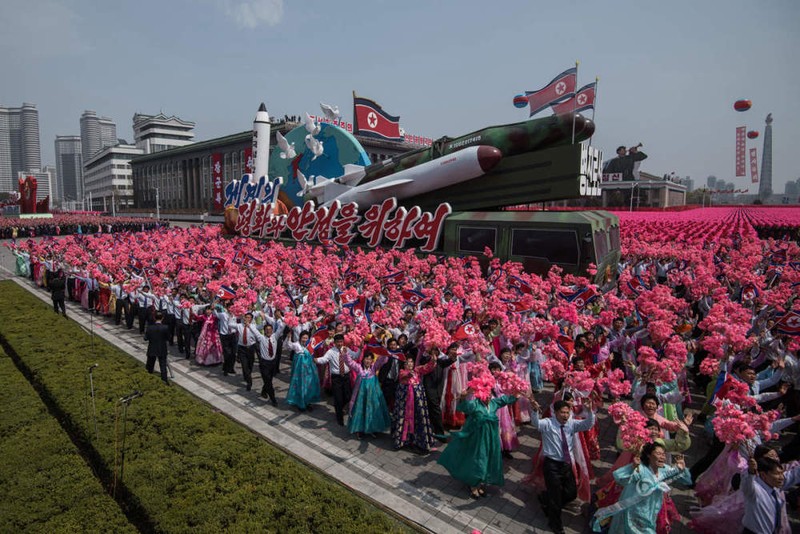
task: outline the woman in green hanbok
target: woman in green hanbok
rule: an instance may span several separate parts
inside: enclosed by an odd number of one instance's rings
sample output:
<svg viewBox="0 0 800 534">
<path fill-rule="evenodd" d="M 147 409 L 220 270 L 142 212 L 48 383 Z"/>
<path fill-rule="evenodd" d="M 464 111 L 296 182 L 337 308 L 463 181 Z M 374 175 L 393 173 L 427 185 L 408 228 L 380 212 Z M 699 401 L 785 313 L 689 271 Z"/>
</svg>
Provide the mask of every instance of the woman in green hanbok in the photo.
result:
<svg viewBox="0 0 800 534">
<path fill-rule="evenodd" d="M 472 497 L 477 498 L 486 494 L 485 484 L 502 486 L 504 482 L 501 445 L 499 431 L 499 420 L 496 414 L 497 410 L 516 401 L 516 397 L 505 395 L 498 398 L 466 399 L 467 395 L 471 390 L 463 391 L 456 409 L 466 415 L 466 421 L 460 431 L 450 433 L 451 440 L 439 458 L 438 463 L 445 467 L 452 476 L 468 485 Z"/>
<path fill-rule="evenodd" d="M 676 482 L 691 484 L 691 476 L 685 465 L 683 456 L 674 455 L 674 466 L 666 465 L 666 453 L 663 443 L 653 442 L 645 445 L 640 456 L 635 456 L 632 463 L 613 472 L 614 478 L 624 489 L 618 502 L 612 505 L 598 510 L 594 517 L 594 529 L 599 532 L 599 522 L 608 517 L 613 517 L 609 532 L 611 534 L 655 534 L 657 517 L 663 502 L 663 493 L 671 491 L 667 483 Z"/>
</svg>

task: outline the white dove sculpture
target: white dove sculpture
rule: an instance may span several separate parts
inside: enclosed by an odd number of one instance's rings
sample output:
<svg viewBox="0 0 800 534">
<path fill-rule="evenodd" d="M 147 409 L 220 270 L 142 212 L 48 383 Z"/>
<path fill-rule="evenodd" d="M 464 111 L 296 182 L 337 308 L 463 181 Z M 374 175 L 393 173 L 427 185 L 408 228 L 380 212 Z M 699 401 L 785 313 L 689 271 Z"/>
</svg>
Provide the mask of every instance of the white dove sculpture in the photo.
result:
<svg viewBox="0 0 800 534">
<path fill-rule="evenodd" d="M 320 106 L 326 118 L 331 121 L 338 121 L 341 115 L 338 106 L 333 106 L 320 102 Z"/>
<path fill-rule="evenodd" d="M 278 146 L 280 150 L 280 159 L 292 159 L 296 156 L 296 152 L 294 148 L 294 143 L 289 144 L 285 138 L 280 132 L 276 132 L 276 137 Z"/>
<path fill-rule="evenodd" d="M 306 111 L 305 116 L 304 125 L 306 129 L 311 136 L 315 136 L 319 133 L 321 128 L 319 124 L 315 122 Z"/>
<path fill-rule="evenodd" d="M 305 142 L 306 146 L 311 152 L 313 154 L 312 161 L 318 157 L 322 155 L 324 150 L 322 142 L 316 139 L 311 134 L 307 134 L 305 138 Z"/>
</svg>

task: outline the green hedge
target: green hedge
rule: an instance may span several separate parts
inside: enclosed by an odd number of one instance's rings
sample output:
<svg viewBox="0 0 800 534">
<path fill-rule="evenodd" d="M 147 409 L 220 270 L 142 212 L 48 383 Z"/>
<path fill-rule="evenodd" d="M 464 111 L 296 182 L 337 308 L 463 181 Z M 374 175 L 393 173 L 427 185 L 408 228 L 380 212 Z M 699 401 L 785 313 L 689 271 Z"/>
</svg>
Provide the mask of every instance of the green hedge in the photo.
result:
<svg viewBox="0 0 800 534">
<path fill-rule="evenodd" d="M 137 389 L 145 394 L 132 402 L 128 411 L 123 493 L 132 513 L 153 530 L 168 532 L 217 532 L 221 531 L 280 532 L 388 532 L 408 530 L 405 526 L 353 494 L 275 448 L 182 389 L 163 385 L 157 374 L 148 375 L 141 364 L 97 337 L 94 343 L 94 356 L 90 338 L 76 323 L 56 315 L 50 307 L 13 282 L 0 282 L 0 308 L 3 312 L 0 334 L 20 357 L 35 383 L 39 384 L 74 436 L 92 448 L 100 465 L 95 467 L 109 477 L 115 467 L 115 437 L 121 437 L 119 399 Z M 99 362 L 94 374 L 99 439 L 95 438 L 86 393 L 87 366 Z"/>
<path fill-rule="evenodd" d="M 77 449 L 47 409 L 32 387 L 14 365 L 10 357 L 0 348 L 0 443 L 0 532 L 109 532 L 124 533 L 137 531 L 128 521 L 116 503 L 106 492 L 79 454 Z"/>
</svg>

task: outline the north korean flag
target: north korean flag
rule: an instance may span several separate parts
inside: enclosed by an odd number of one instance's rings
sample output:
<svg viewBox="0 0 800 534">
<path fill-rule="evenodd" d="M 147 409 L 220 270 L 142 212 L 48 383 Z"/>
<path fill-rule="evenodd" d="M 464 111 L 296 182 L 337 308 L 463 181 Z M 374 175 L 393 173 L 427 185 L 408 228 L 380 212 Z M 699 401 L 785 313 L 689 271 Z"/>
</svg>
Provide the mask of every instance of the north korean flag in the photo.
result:
<svg viewBox="0 0 800 534">
<path fill-rule="evenodd" d="M 219 257 L 210 257 L 210 267 L 214 269 L 219 270 L 223 269 L 226 263 L 224 259 Z"/>
<path fill-rule="evenodd" d="M 758 297 L 759 293 L 757 287 L 752 283 L 748 283 L 743 286 L 741 290 L 741 301 L 751 301 Z"/>
<path fill-rule="evenodd" d="M 403 298 L 406 304 L 414 306 L 417 306 L 426 300 L 428 300 L 426 296 L 420 292 L 415 290 L 406 289 L 401 292 Z"/>
<path fill-rule="evenodd" d="M 472 336 L 476 335 L 479 331 L 478 327 L 472 322 L 465 322 L 459 327 L 453 335 L 453 339 L 457 341 L 465 340 Z"/>
<path fill-rule="evenodd" d="M 530 285 L 520 278 L 515 276 L 508 276 L 508 286 L 512 287 L 522 294 L 531 294 L 533 290 Z"/>
<path fill-rule="evenodd" d="M 392 116 L 387 113 L 375 102 L 366 98 L 354 97 L 354 113 L 355 119 L 354 130 L 354 134 L 381 139 L 397 141 L 402 141 L 403 137 L 400 131 L 399 120 L 400 116 Z"/>
<path fill-rule="evenodd" d="M 354 285 L 360 281 L 360 275 L 355 272 L 350 271 L 344 274 L 344 285 L 349 286 Z"/>
<path fill-rule="evenodd" d="M 229 286 L 221 285 L 217 295 L 220 299 L 227 300 L 231 300 L 236 298 L 236 291 Z"/>
<path fill-rule="evenodd" d="M 640 276 L 635 276 L 628 282 L 628 286 L 635 294 L 639 295 L 643 291 L 650 289 L 644 282 Z"/>
<path fill-rule="evenodd" d="M 240 251 L 237 251 L 232 259 L 232 263 L 235 264 L 240 265 L 244 264 L 244 259 L 245 254 Z"/>
<path fill-rule="evenodd" d="M 370 318 L 367 308 L 367 300 L 365 296 L 360 296 L 351 302 L 343 304 L 342 307 L 349 308 L 353 317 L 355 317 L 358 322 L 365 317 L 369 322 Z"/>
<path fill-rule="evenodd" d="M 566 70 L 557 76 L 548 84 L 543 88 L 537 91 L 526 91 L 525 95 L 528 99 L 530 107 L 530 117 L 551 105 L 568 99 L 574 96 L 577 85 L 577 68 L 574 67 Z"/>
<path fill-rule="evenodd" d="M 142 270 L 147 278 L 154 278 L 158 276 L 159 272 L 156 268 L 152 267 L 147 267 Z"/>
<path fill-rule="evenodd" d="M 571 302 L 578 308 L 582 308 L 588 304 L 597 297 L 597 293 L 592 287 L 588 287 L 579 291 L 575 294 L 571 296 L 571 299 L 567 299 Z"/>
<path fill-rule="evenodd" d="M 324 342 L 328 337 L 328 332 L 327 327 L 323 326 L 316 331 L 310 338 L 306 347 L 309 351 L 309 352 L 313 353 L 322 346 Z"/>
<path fill-rule="evenodd" d="M 506 304 L 508 311 L 513 312 L 526 312 L 529 308 L 525 306 L 519 301 L 514 301 L 502 299 Z"/>
<path fill-rule="evenodd" d="M 246 267 L 255 267 L 263 265 L 263 261 L 260 260 L 248 254 L 245 254 L 245 256 L 244 263 Z"/>
<path fill-rule="evenodd" d="M 368 343 L 365 347 L 364 353 L 366 354 L 367 352 L 372 353 L 375 357 L 390 356 L 392 355 L 388 349 L 382 345 L 375 343 Z"/>
<path fill-rule="evenodd" d="M 775 325 L 779 333 L 795 336 L 800 335 L 800 313 L 793 311 L 788 311 L 780 316 Z"/>
<path fill-rule="evenodd" d="M 398 271 L 381 277 L 385 284 L 391 285 L 395 285 L 404 283 L 406 279 L 405 275 L 402 271 Z"/>
<path fill-rule="evenodd" d="M 596 82 L 593 82 L 579 89 L 573 98 L 571 98 L 561 103 L 553 105 L 552 108 L 555 114 L 560 114 L 572 112 L 579 112 L 591 109 L 594 107 L 595 95 L 595 88 Z"/>
</svg>

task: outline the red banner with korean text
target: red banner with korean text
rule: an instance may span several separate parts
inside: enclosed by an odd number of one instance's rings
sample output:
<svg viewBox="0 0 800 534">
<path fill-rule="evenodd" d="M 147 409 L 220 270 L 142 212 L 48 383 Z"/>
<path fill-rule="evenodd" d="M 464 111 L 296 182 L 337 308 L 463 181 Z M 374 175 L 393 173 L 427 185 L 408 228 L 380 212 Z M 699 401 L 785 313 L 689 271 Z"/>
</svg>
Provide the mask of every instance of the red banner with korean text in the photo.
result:
<svg viewBox="0 0 800 534">
<path fill-rule="evenodd" d="M 243 174 L 252 174 L 254 171 L 253 151 L 251 146 L 244 149 L 244 169 Z"/>
<path fill-rule="evenodd" d="M 224 209 L 223 186 L 223 178 L 222 157 L 222 153 L 212 153 L 211 158 L 211 173 L 212 187 L 213 209 L 214 212 L 220 212 Z"/>
<path fill-rule="evenodd" d="M 750 148 L 750 165 L 751 179 L 752 183 L 758 183 L 759 179 L 758 171 L 757 156 L 757 148 Z"/>
<path fill-rule="evenodd" d="M 736 128 L 736 158 L 735 162 L 736 176 L 746 176 L 746 126 L 741 126 Z"/>
<path fill-rule="evenodd" d="M 381 203 L 370 206 L 363 214 L 359 214 L 358 207 L 355 203 L 340 204 L 338 200 L 326 207 L 317 207 L 313 201 L 308 201 L 302 206 L 294 206 L 287 214 L 277 215 L 268 211 L 268 205 L 255 201 L 239 204 L 237 217 L 231 223 L 229 230 L 237 235 L 277 239 L 286 231 L 295 241 L 318 241 L 324 244 L 349 245 L 357 235 L 371 247 L 382 246 L 397 248 L 411 246 L 410 241 L 422 252 L 430 253 L 437 250 L 445 221 L 452 212 L 451 206 L 446 203 L 440 204 L 434 212 L 424 212 L 417 206 L 409 208 L 398 207 L 396 198 L 388 198 Z"/>
</svg>

